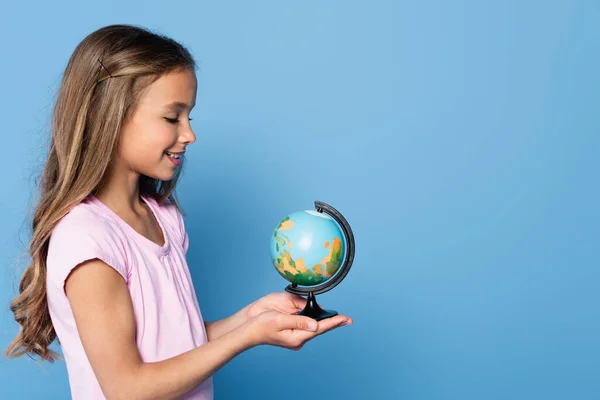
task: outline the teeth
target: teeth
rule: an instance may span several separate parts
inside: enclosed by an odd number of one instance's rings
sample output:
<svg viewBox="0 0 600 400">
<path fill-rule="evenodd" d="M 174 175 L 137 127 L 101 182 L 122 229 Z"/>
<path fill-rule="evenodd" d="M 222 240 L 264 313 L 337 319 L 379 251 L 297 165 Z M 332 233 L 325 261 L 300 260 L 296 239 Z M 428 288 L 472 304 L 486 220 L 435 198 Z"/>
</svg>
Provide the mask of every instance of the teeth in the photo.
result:
<svg viewBox="0 0 600 400">
<path fill-rule="evenodd" d="M 166 152 L 167 155 L 173 158 L 178 159 L 180 158 L 180 155 L 179 154 L 175 154 L 168 152 Z"/>
</svg>

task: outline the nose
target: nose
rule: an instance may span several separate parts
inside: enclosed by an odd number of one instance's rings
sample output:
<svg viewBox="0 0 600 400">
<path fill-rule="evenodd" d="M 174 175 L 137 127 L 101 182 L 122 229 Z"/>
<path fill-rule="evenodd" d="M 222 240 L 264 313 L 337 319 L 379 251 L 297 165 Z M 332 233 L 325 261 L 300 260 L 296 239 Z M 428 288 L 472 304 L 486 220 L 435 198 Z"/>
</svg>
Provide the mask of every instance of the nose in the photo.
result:
<svg viewBox="0 0 600 400">
<path fill-rule="evenodd" d="M 180 140 L 184 143 L 189 145 L 190 144 L 194 143 L 196 140 L 196 136 L 193 131 L 190 125 L 188 123 L 188 128 L 184 130 L 184 131 L 180 136 Z"/>
</svg>

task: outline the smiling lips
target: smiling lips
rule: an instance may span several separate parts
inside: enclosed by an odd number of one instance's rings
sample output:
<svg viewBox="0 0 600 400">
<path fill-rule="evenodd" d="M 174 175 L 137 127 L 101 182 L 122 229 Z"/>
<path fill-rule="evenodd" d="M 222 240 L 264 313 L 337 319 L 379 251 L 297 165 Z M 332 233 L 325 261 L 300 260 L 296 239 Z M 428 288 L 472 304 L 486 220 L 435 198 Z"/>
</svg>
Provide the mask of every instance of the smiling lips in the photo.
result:
<svg viewBox="0 0 600 400">
<path fill-rule="evenodd" d="M 166 151 L 165 153 L 170 157 L 172 157 L 176 159 L 178 159 L 185 153 L 183 152 L 170 152 Z"/>
<path fill-rule="evenodd" d="M 177 167 L 178 166 L 181 164 L 181 156 L 183 156 L 184 152 L 171 152 L 165 151 L 170 161 L 174 163 Z"/>
</svg>

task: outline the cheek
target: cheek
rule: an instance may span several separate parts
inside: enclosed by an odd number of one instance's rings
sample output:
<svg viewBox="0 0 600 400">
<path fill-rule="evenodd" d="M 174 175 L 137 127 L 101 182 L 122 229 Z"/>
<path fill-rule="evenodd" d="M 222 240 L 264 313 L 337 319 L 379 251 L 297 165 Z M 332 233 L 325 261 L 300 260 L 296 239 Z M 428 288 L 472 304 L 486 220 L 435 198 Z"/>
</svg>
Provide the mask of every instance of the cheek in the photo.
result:
<svg viewBox="0 0 600 400">
<path fill-rule="evenodd" d="M 128 132 L 122 135 L 120 143 L 120 153 L 123 158 L 133 164 L 137 164 L 158 159 L 163 156 L 165 150 L 171 147 L 174 142 L 175 135 L 169 129 L 155 129 L 136 130 L 136 132 Z"/>
</svg>

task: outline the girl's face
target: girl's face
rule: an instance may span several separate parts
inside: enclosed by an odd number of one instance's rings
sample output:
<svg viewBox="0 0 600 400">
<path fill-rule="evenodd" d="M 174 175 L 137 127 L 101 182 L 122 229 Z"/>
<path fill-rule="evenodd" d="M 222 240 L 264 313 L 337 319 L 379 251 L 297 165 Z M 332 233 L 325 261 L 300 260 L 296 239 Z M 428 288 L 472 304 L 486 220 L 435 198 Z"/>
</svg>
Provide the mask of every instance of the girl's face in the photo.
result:
<svg viewBox="0 0 600 400">
<path fill-rule="evenodd" d="M 123 172 L 132 172 L 145 175 L 159 180 L 170 180 L 174 175 L 176 168 L 181 162 L 186 146 L 197 140 L 188 120 L 191 111 L 195 105 L 197 82 L 195 74 L 192 70 L 186 69 L 162 76 L 147 88 L 142 95 L 130 120 L 122 128 L 118 152 L 117 169 Z"/>
</svg>

